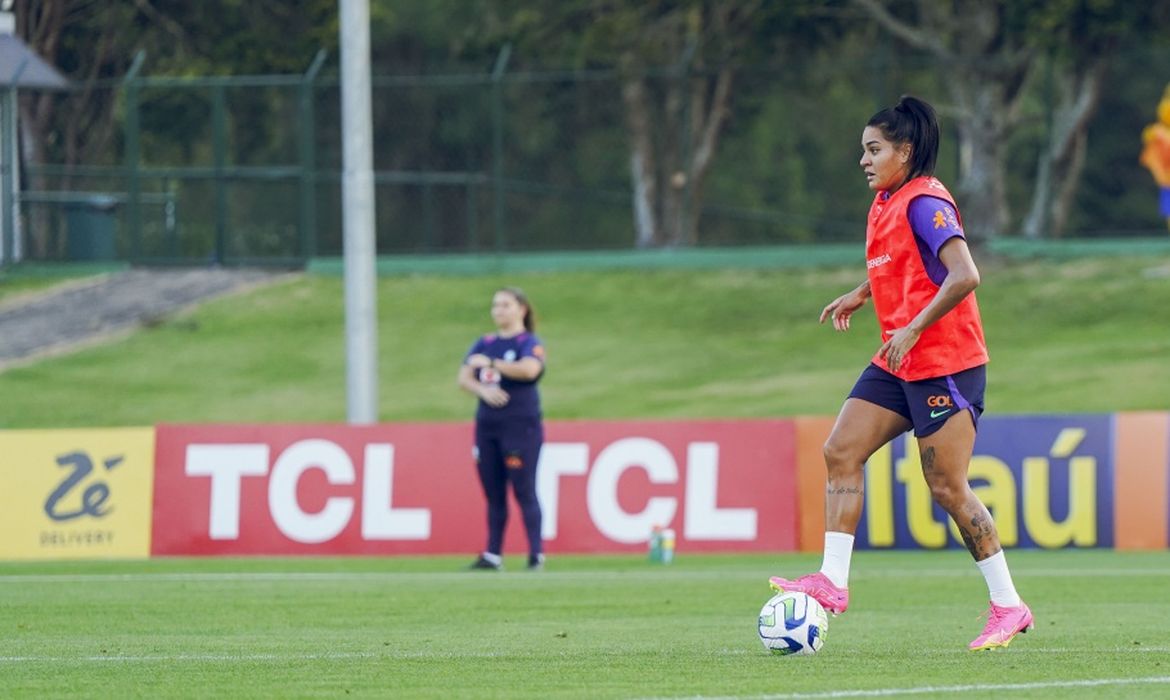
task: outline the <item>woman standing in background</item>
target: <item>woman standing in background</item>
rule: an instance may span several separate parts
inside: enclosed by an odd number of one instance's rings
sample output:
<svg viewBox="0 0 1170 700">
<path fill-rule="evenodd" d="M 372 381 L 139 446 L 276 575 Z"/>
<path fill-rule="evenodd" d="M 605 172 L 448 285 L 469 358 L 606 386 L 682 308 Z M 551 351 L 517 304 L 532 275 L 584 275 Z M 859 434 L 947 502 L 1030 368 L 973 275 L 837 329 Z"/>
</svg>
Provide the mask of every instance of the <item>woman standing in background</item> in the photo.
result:
<svg viewBox="0 0 1170 700">
<path fill-rule="evenodd" d="M 535 322 L 532 306 L 525 294 L 515 286 L 496 290 L 492 300 L 491 315 L 498 332 L 480 337 L 468 351 L 458 375 L 458 386 L 479 398 L 476 417 L 474 454 L 487 505 L 488 534 L 486 548 L 469 568 L 480 570 L 499 570 L 503 568 L 502 545 L 508 515 L 507 488 L 509 483 L 520 507 L 529 544 L 528 570 L 541 570 L 544 563 L 541 534 L 542 514 L 536 491 L 536 471 L 543 440 L 543 425 L 537 384 L 544 372 L 544 350 L 534 332 Z"/>
</svg>

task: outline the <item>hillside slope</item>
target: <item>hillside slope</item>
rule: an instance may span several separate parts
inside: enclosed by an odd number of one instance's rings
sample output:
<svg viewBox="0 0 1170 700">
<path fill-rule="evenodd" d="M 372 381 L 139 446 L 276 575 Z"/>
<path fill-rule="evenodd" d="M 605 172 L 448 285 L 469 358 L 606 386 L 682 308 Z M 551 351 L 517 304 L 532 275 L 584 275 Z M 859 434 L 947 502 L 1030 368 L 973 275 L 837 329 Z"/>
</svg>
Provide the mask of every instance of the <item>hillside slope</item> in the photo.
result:
<svg viewBox="0 0 1170 700">
<path fill-rule="evenodd" d="M 455 370 L 476 335 L 491 331 L 488 307 L 492 291 L 504 284 L 520 284 L 534 300 L 550 362 L 542 386 L 546 415 L 551 419 L 605 418 L 750 417 L 833 414 L 877 346 L 876 326 L 868 309 L 858 314 L 851 331 L 841 335 L 816 322 L 823 305 L 861 280 L 862 270 L 833 268 L 802 270 L 633 271 L 540 273 L 480 277 L 404 276 L 379 279 L 380 417 L 387 421 L 470 419 L 473 400 L 455 388 Z M 309 275 L 292 277 L 227 299 L 212 300 L 187 314 L 139 327 L 133 334 L 65 356 L 50 358 L 0 374 L 0 427 L 151 425 L 160 422 L 300 422 L 345 420 L 345 356 L 342 279 Z M 996 413 L 1100 412 L 1170 408 L 1170 258 L 1145 257 L 1021 263 L 984 262 L 980 299 L 992 356 L 987 410 Z"/>
</svg>

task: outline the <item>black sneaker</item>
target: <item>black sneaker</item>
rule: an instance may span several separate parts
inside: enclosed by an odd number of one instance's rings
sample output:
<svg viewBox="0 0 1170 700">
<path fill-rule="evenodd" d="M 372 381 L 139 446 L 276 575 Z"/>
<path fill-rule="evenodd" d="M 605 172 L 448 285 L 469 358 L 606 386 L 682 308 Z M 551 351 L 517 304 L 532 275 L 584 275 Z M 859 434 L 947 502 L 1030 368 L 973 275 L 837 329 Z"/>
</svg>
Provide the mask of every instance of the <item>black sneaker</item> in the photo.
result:
<svg viewBox="0 0 1170 700">
<path fill-rule="evenodd" d="M 537 555 L 530 555 L 528 559 L 527 570 L 532 571 L 542 571 L 544 568 L 545 557 L 542 553 Z"/>
<path fill-rule="evenodd" d="M 485 557 L 481 555 L 467 568 L 470 570 L 485 570 L 500 571 L 503 567 L 502 563 L 494 563 L 485 558 Z"/>
</svg>

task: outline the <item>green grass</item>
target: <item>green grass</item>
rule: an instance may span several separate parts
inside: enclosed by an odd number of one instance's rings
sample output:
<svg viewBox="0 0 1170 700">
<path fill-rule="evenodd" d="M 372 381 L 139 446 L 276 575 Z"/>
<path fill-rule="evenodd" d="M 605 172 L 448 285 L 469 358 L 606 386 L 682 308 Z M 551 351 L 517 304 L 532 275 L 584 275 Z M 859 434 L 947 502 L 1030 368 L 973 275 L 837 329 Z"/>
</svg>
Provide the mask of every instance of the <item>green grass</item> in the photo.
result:
<svg viewBox="0 0 1170 700">
<path fill-rule="evenodd" d="M 797 555 L 697 555 L 681 552 L 672 566 L 653 565 L 638 556 L 553 556 L 545 573 L 527 573 L 515 557 L 505 573 L 459 572 L 466 561 L 449 557 L 314 559 L 178 559 L 126 562 L 0 564 L 0 671 L 4 697 L 322 697 L 497 698 L 762 697 L 874 697 L 921 693 L 928 697 L 991 697 L 1003 692 L 988 686 L 1011 685 L 1012 698 L 1161 698 L 1170 692 L 1170 652 L 1164 625 L 1170 617 L 1170 554 L 1093 550 L 1008 553 L 1017 585 L 1036 613 L 1037 628 L 1002 651 L 974 654 L 964 647 L 980 630 L 987 589 L 964 550 L 930 552 L 860 552 L 854 557 L 850 612 L 831 620 L 826 646 L 813 657 L 785 658 L 766 654 L 755 635 L 755 615 L 768 596 L 766 576 L 807 570 L 819 560 Z"/>
<path fill-rule="evenodd" d="M 455 388 L 456 369 L 475 336 L 492 330 L 487 309 L 492 291 L 504 283 L 524 286 L 536 304 L 550 361 L 542 390 L 548 419 L 692 418 L 833 415 L 877 345 L 876 325 L 869 307 L 857 315 L 852 331 L 841 335 L 815 322 L 823 305 L 862 279 L 859 269 L 809 269 L 805 270 L 641 271 L 530 273 L 511 276 L 403 276 L 379 280 L 380 418 L 386 421 L 470 419 L 473 399 Z M 0 428 L 144 425 L 166 422 L 339 422 L 346 418 L 343 283 L 339 278 L 308 276 L 207 304 L 190 315 L 164 322 L 116 342 L 0 373 Z M 1168 409 L 1170 399 L 1170 258 L 1146 257 L 1022 263 L 984 261 L 980 299 L 991 353 L 988 406 L 990 413 L 1054 413 Z"/>
<path fill-rule="evenodd" d="M 18 275 L 0 271 L 0 303 L 16 302 L 20 296 L 35 294 L 60 284 L 65 280 L 69 280 L 73 278 L 63 278 L 59 276 L 31 275 Z"/>
<path fill-rule="evenodd" d="M 1038 628 L 1001 653 L 971 654 L 964 647 L 980 628 L 986 588 L 964 551 L 940 552 L 860 552 L 854 557 L 850 613 L 832 620 L 826 649 L 812 658 L 786 659 L 765 654 L 753 630 L 769 574 L 809 571 L 819 558 L 799 555 L 695 555 L 683 552 L 670 568 L 629 556 L 553 556 L 546 572 L 528 575 L 515 557 L 504 574 L 462 573 L 463 558 L 167 559 L 133 562 L 0 563 L 0 695 L 7 697 L 192 697 L 626 698 L 635 697 L 921 697 L 1160 698 L 1170 693 L 1170 652 L 1164 625 L 1170 617 L 1170 552 L 1011 551 L 1016 583 L 1037 614 Z M 876 345 L 875 323 L 867 309 L 844 336 L 815 323 L 822 305 L 861 279 L 858 270 L 594 272 L 472 277 L 399 277 L 379 280 L 382 420 L 466 420 L 472 400 L 454 388 L 455 369 L 476 334 L 491 330 L 486 307 L 495 287 L 518 282 L 536 301 L 551 362 L 542 388 L 549 419 L 832 415 Z M 0 374 L 0 428 L 139 425 L 167 422 L 338 422 L 346 416 L 341 279 L 306 277 L 216 302 L 116 342 Z M 1170 259 L 1130 258 L 1065 262 L 985 263 L 980 298 L 992 352 L 988 410 L 1001 414 L 1170 409 Z M 48 283 L 0 280 L 0 298 Z"/>
</svg>

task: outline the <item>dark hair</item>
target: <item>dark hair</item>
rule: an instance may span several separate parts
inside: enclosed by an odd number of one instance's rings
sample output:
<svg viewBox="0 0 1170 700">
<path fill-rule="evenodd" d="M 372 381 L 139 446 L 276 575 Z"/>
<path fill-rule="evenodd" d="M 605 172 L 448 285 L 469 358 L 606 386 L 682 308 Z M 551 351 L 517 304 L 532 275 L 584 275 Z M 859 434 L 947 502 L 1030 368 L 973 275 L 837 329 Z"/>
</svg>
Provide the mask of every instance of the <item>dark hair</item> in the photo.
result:
<svg viewBox="0 0 1170 700">
<path fill-rule="evenodd" d="M 497 290 L 497 293 L 504 292 L 512 295 L 521 306 L 525 307 L 525 313 L 523 319 L 523 324 L 526 330 L 530 332 L 534 332 L 536 323 L 534 309 L 526 294 L 520 288 L 516 287 L 506 286 Z"/>
<path fill-rule="evenodd" d="M 937 159 L 940 141 L 940 129 L 934 108 L 928 103 L 918 98 L 908 95 L 903 95 L 894 107 L 881 110 L 871 117 L 866 126 L 878 127 L 886 139 L 896 146 L 909 143 L 911 147 L 907 180 L 917 177 L 933 175 Z"/>
</svg>

